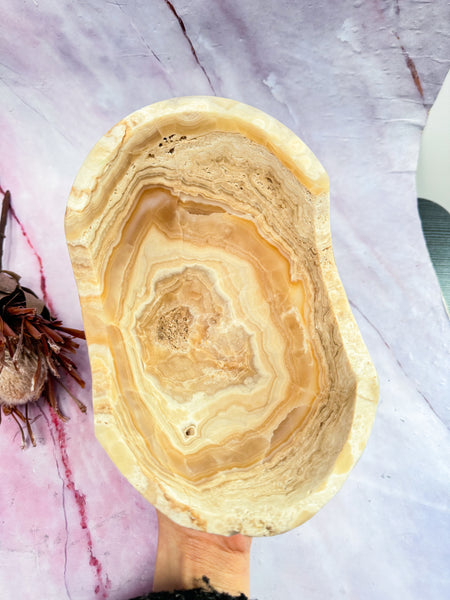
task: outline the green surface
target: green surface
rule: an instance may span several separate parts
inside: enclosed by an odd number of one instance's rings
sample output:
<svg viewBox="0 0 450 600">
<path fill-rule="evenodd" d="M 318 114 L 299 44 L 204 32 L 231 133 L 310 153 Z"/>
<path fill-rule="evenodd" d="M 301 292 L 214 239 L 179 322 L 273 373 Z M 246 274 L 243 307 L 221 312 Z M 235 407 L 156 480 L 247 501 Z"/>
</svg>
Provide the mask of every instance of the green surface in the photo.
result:
<svg viewBox="0 0 450 600">
<path fill-rule="evenodd" d="M 443 207 L 431 201 L 425 199 L 419 198 L 418 203 L 419 214 L 422 221 L 422 228 L 432 262 L 437 275 L 444 299 L 449 310 L 450 306 L 450 213 Z"/>
</svg>

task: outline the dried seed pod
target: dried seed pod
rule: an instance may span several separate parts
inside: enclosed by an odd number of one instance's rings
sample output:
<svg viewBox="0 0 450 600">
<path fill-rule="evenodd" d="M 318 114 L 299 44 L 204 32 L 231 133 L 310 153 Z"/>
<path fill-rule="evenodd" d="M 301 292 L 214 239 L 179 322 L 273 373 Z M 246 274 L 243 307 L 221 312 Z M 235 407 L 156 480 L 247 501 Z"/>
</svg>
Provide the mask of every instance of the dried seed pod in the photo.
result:
<svg viewBox="0 0 450 600">
<path fill-rule="evenodd" d="M 48 367 L 40 356 L 25 349 L 13 362 L 13 360 L 7 348 L 4 353 L 3 365 L 0 375 L 0 401 L 9 406 L 15 406 L 37 401 L 41 396 L 48 374 Z"/>
<path fill-rule="evenodd" d="M 70 357 L 79 345 L 73 339 L 78 338 L 84 339 L 84 332 L 64 327 L 61 322 L 53 317 L 44 302 L 30 289 L 20 285 L 20 276 L 13 272 L 1 269 L 4 232 L 11 194 L 5 192 L 0 227 L 0 414 L 11 416 L 19 426 L 22 438 L 22 448 L 27 444 L 23 427 L 25 425 L 31 444 L 36 445 L 31 426 L 32 422 L 28 414 L 29 404 L 43 399 L 52 406 L 59 418 L 66 420 L 60 409 L 57 397 L 54 390 L 54 383 L 58 382 L 73 397 L 61 381 L 61 374 L 66 373 L 72 376 L 80 386 L 84 387 L 84 382 L 77 372 L 76 366 Z M 74 397 L 79 409 L 85 412 L 87 407 Z"/>
</svg>

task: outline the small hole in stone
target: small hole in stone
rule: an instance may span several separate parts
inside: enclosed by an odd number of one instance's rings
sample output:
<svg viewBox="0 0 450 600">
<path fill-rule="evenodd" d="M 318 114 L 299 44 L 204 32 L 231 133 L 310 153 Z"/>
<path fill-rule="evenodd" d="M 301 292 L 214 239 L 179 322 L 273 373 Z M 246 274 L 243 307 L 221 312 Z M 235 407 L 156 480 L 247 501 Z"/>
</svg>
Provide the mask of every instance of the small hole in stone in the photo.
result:
<svg viewBox="0 0 450 600">
<path fill-rule="evenodd" d="M 184 433 L 186 437 L 191 437 L 196 434 L 196 430 L 195 426 L 190 426 L 186 428 Z"/>
</svg>

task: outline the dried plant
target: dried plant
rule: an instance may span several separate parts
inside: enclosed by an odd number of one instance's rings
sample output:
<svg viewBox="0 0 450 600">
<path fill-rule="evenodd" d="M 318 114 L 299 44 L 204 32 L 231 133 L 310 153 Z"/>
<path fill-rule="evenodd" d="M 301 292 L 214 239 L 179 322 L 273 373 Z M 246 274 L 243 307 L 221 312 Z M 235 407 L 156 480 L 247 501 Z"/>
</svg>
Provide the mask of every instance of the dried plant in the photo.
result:
<svg viewBox="0 0 450 600">
<path fill-rule="evenodd" d="M 50 405 L 60 419 L 66 422 L 67 418 L 60 410 L 56 386 L 61 386 L 74 400 L 82 412 L 86 412 L 86 406 L 74 396 L 64 384 L 61 377 L 64 373 L 69 374 L 82 388 L 86 384 L 77 372 L 77 368 L 71 357 L 79 346 L 75 338 L 84 339 L 84 331 L 64 327 L 60 321 L 53 317 L 44 302 L 30 289 L 20 285 L 20 276 L 11 271 L 4 270 L 2 265 L 4 233 L 11 200 L 10 191 L 4 194 L 0 226 L 0 423 L 2 413 L 14 419 L 20 429 L 22 440 L 22 448 L 26 447 L 25 429 L 33 446 L 36 444 L 32 429 L 33 420 L 29 417 L 29 404 L 42 400 Z"/>
</svg>

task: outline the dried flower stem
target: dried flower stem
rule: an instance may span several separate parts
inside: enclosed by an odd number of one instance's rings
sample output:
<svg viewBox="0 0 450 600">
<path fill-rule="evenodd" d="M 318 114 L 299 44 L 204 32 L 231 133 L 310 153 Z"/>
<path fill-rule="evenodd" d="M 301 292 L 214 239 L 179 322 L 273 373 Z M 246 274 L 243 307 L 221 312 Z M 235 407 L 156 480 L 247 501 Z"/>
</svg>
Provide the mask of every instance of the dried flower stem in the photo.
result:
<svg viewBox="0 0 450 600">
<path fill-rule="evenodd" d="M 2 270 L 3 250 L 3 244 L 5 237 L 6 223 L 11 201 L 11 196 L 9 190 L 7 190 L 4 195 L 2 206 L 2 210 L 0 220 L 0 271 Z"/>
<path fill-rule="evenodd" d="M 77 371 L 77 367 L 69 356 L 74 354 L 79 345 L 74 338 L 85 339 L 83 331 L 63 326 L 60 320 L 54 318 L 45 302 L 37 297 L 33 291 L 20 285 L 20 276 L 12 272 L 4 270 L 2 263 L 6 224 L 9 210 L 12 211 L 10 191 L 5 191 L 3 200 L 0 221 L 0 424 L 2 413 L 12 418 L 19 428 L 22 439 L 22 448 L 26 447 L 26 433 L 32 445 L 37 445 L 31 427 L 35 420 L 29 417 L 29 404 L 44 399 L 60 420 L 67 422 L 68 418 L 61 412 L 55 387 L 57 383 L 69 394 L 82 412 L 86 412 L 86 406 L 69 391 L 61 380 L 61 375 L 69 374 L 81 388 L 86 384 Z"/>
</svg>

